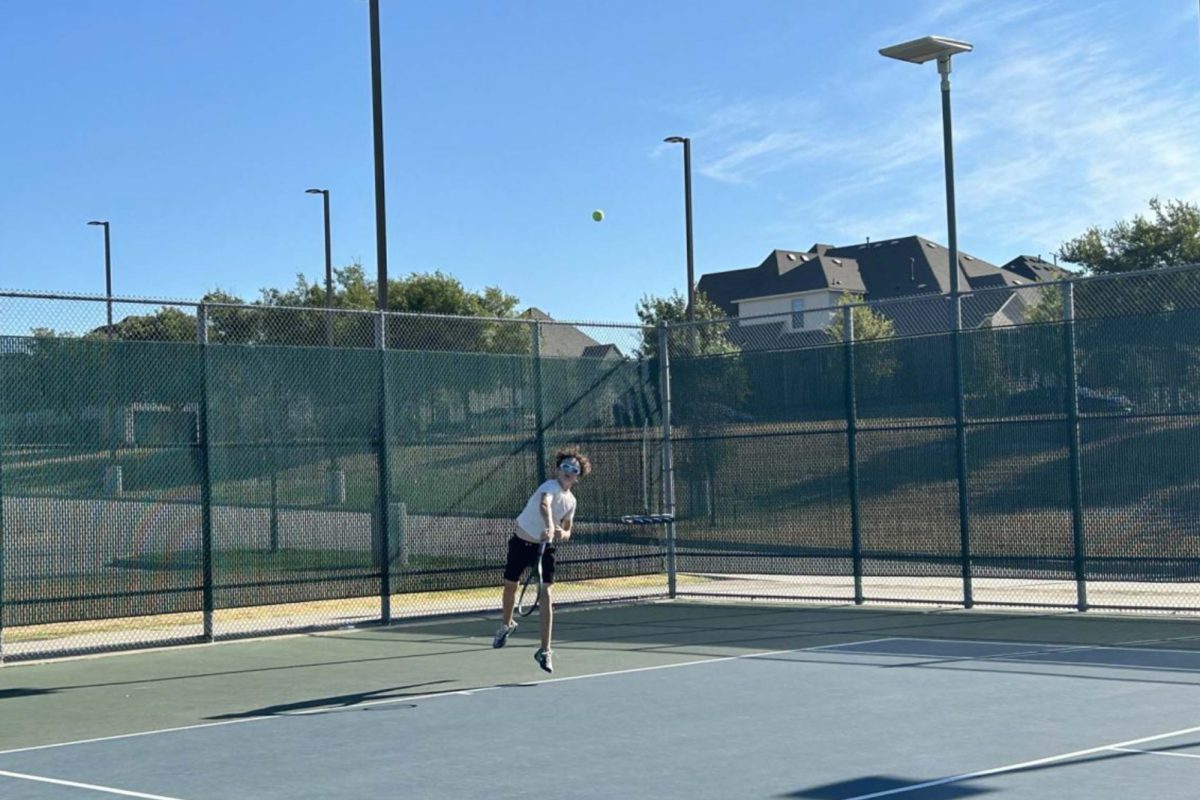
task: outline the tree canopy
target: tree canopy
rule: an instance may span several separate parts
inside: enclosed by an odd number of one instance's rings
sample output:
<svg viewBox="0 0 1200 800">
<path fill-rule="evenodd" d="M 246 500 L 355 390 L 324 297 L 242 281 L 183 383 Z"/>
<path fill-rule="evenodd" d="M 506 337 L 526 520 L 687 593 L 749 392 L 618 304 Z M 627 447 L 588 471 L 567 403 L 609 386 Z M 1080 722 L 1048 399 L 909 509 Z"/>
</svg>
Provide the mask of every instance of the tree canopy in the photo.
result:
<svg viewBox="0 0 1200 800">
<path fill-rule="evenodd" d="M 298 275 L 292 288 L 263 288 L 258 299 L 248 303 L 242 298 L 219 290 L 206 294 L 201 301 L 209 305 L 209 341 L 221 344 L 263 344 L 372 346 L 374 338 L 374 319 L 369 315 L 325 314 L 326 293 L 324 284 Z M 388 311 L 462 317 L 515 318 L 519 299 L 492 285 L 480 291 L 469 290 L 456 278 L 438 270 L 389 280 Z M 525 353 L 531 348 L 529 332 L 519 323 L 471 322 L 422 318 L 418 320 L 392 319 L 389 331 L 389 346 L 406 349 Z M 197 341 L 195 313 L 167 306 L 148 314 L 130 315 L 110 326 L 103 326 L 86 333 L 84 338 L 105 338 L 126 341 Z M 331 306 L 339 311 L 374 311 L 376 302 L 376 283 L 368 279 L 360 263 L 354 263 L 336 270 Z"/>
<path fill-rule="evenodd" d="M 1077 237 L 1064 243 L 1058 251 L 1059 259 L 1082 267 L 1089 272 L 1099 274 L 1126 272 L 1200 263 L 1200 206 L 1181 200 L 1162 201 L 1155 197 L 1149 201 L 1151 215 L 1136 214 L 1132 219 L 1119 221 L 1109 228 L 1093 226 Z"/>
</svg>

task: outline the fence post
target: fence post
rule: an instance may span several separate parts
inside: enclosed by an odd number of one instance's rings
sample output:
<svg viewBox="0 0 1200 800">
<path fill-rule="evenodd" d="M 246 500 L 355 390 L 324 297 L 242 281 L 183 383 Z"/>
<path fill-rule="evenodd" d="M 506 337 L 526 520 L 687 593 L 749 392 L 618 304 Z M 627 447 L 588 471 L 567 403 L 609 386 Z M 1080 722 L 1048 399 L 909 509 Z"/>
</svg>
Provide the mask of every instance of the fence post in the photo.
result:
<svg viewBox="0 0 1200 800">
<path fill-rule="evenodd" d="M 955 404 L 956 458 L 958 499 L 960 522 L 960 542 L 964 608 L 973 608 L 973 599 L 967 457 L 967 443 L 965 413 L 965 392 L 963 372 L 962 343 L 961 295 L 951 296 L 951 334 Z M 951 269 L 956 269 L 958 265 L 951 265 Z"/>
<path fill-rule="evenodd" d="M 4 512 L 3 477 L 3 447 L 4 443 L 3 426 L 0 426 L 0 667 L 4 662 L 4 626 L 6 605 L 5 598 L 5 541 Z"/>
<path fill-rule="evenodd" d="M 666 514 L 672 515 L 667 527 L 667 560 L 668 596 L 673 599 L 677 592 L 676 542 L 674 475 L 672 444 L 671 401 L 668 324 L 666 322 L 660 322 L 657 333 L 660 368 L 660 388 L 662 423 L 663 498 Z"/>
<path fill-rule="evenodd" d="M 535 422 L 535 445 L 537 464 L 537 476 L 539 485 L 547 480 L 544 421 L 541 345 L 541 321 L 535 321 L 532 327 L 532 359 L 534 386 Z"/>
<path fill-rule="evenodd" d="M 212 500 L 208 382 L 209 343 L 208 338 L 208 314 L 206 305 L 200 304 L 197 313 L 197 337 L 200 354 L 200 392 L 198 422 L 198 450 L 200 465 L 201 499 L 201 543 L 203 639 L 211 643 L 214 639 L 214 593 Z"/>
<path fill-rule="evenodd" d="M 648 422 L 643 420 L 641 435 L 640 451 L 641 510 L 643 514 L 650 514 L 650 488 L 648 442 Z"/>
<path fill-rule="evenodd" d="M 391 511 L 393 517 L 389 517 L 389 521 L 395 530 L 394 541 L 389 544 L 389 552 L 396 556 L 402 566 L 408 566 L 410 559 L 410 544 L 408 532 L 407 505 L 404 501 L 393 504 Z"/>
<path fill-rule="evenodd" d="M 388 541 L 390 529 L 389 520 L 389 499 L 390 491 L 389 482 L 388 431 L 386 317 L 385 312 L 379 310 L 375 317 L 375 343 L 379 353 L 379 393 L 377 426 L 378 436 L 377 458 L 378 472 L 378 495 L 376 513 L 376 522 L 373 532 L 375 539 L 373 543 L 380 570 L 380 623 L 386 625 L 391 622 L 391 567 Z"/>
<path fill-rule="evenodd" d="M 1081 458 L 1075 320 L 1075 312 L 1073 284 L 1069 281 L 1062 284 L 1064 341 L 1066 361 L 1067 385 L 1067 414 L 1069 445 L 1069 468 L 1073 539 L 1073 562 L 1077 591 L 1077 607 L 1080 612 L 1088 609 L 1085 561 L 1086 557 L 1082 491 Z"/>
<path fill-rule="evenodd" d="M 863 565 L 861 541 L 861 526 L 859 502 L 859 477 L 857 453 L 857 419 L 855 377 L 855 337 L 853 311 L 852 306 L 844 306 L 842 310 L 843 317 L 845 408 L 847 429 L 848 467 L 851 531 L 851 547 L 854 587 L 854 602 L 860 605 L 864 603 L 863 584 Z"/>
</svg>

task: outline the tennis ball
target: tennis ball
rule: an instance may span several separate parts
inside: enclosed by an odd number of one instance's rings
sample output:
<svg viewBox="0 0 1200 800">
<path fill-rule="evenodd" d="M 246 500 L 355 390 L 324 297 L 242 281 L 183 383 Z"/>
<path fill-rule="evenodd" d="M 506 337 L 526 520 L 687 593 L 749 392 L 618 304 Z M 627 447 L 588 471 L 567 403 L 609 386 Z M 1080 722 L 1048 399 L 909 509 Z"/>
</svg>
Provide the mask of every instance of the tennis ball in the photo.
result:
<svg viewBox="0 0 1200 800">
<path fill-rule="evenodd" d="M 596 222 L 601 222 L 604 218 L 604 212 L 601 210 L 594 210 L 592 213 L 592 219 Z"/>
</svg>

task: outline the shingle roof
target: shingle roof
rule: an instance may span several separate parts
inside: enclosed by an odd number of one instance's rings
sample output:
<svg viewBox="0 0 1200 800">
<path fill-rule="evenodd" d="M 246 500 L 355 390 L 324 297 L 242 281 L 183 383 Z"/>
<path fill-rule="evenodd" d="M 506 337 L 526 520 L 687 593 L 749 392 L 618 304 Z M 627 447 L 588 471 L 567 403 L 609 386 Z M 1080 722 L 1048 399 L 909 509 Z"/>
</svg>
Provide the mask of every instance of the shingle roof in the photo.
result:
<svg viewBox="0 0 1200 800">
<path fill-rule="evenodd" d="M 873 300 L 927 293 L 950 293 L 949 251 L 944 246 L 919 236 L 910 236 L 836 248 L 827 252 L 831 255 L 855 258 L 859 263 L 867 290 L 867 299 Z M 1000 285 L 1005 280 L 999 267 L 961 250 L 958 254 L 960 288 L 964 290 L 978 288 L 987 285 Z"/>
<path fill-rule="evenodd" d="M 1039 256 L 1021 255 L 1007 262 L 1003 268 L 1033 281 L 1055 281 L 1068 279 L 1073 276 L 1070 272 L 1044 260 Z"/>
<path fill-rule="evenodd" d="M 707 274 L 701 278 L 698 288 L 731 316 L 737 316 L 736 300 L 817 290 L 842 291 L 865 295 L 868 301 L 924 294 L 948 294 L 950 289 L 949 254 L 945 247 L 919 235 L 839 247 L 817 244 L 806 253 L 775 249 L 758 267 Z M 1027 278 L 961 251 L 959 255 L 959 281 L 961 290 L 1017 285 Z"/>
<path fill-rule="evenodd" d="M 539 309 L 532 307 L 520 314 L 521 318 L 554 323 L 540 326 L 541 333 L 540 346 L 541 355 L 552 357 L 576 357 L 604 358 L 614 354 L 618 356 L 621 354 L 614 344 L 602 344 L 576 328 L 568 324 L 555 322 L 551 316 Z"/>
<path fill-rule="evenodd" d="M 736 302 L 744 299 L 783 294 L 825 290 L 860 294 L 866 291 L 855 259 L 849 257 L 781 250 L 773 250 L 760 265 L 746 269 L 707 274 L 701 277 L 698 287 L 706 296 L 731 316 L 737 316 Z"/>
<path fill-rule="evenodd" d="M 580 356 L 586 358 L 595 358 L 599 359 L 614 358 L 619 358 L 621 354 L 619 348 L 614 344 L 598 344 L 585 347 Z"/>
</svg>

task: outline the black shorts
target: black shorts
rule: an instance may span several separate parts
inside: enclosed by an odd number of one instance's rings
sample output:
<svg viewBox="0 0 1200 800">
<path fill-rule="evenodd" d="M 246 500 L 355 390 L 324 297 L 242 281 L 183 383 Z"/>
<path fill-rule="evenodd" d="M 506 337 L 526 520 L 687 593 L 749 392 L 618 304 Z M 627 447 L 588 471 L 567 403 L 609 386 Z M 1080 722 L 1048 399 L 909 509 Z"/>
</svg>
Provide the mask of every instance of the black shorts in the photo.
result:
<svg viewBox="0 0 1200 800">
<path fill-rule="evenodd" d="M 504 571 L 505 580 L 519 582 L 526 569 L 535 563 L 541 544 L 528 542 L 514 534 L 509 539 L 506 565 Z M 548 545 L 542 559 L 542 582 L 547 585 L 554 583 L 555 561 L 555 549 L 554 545 Z"/>
</svg>

